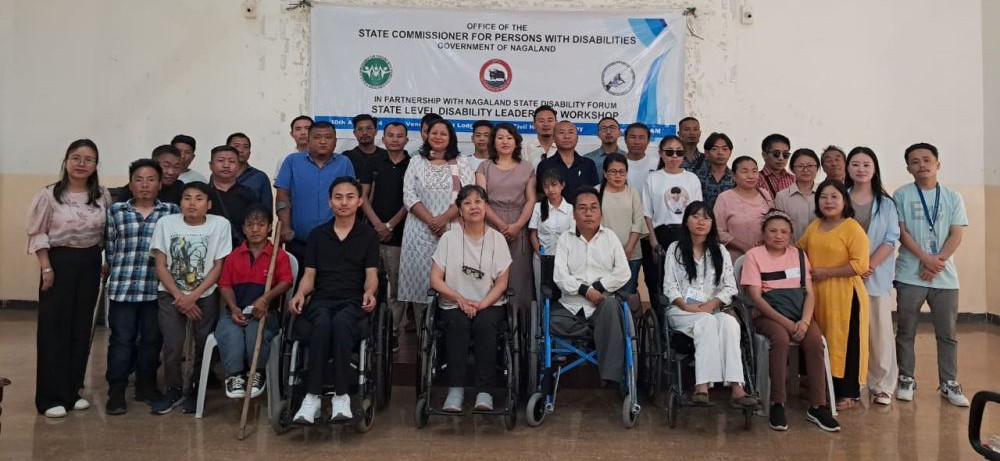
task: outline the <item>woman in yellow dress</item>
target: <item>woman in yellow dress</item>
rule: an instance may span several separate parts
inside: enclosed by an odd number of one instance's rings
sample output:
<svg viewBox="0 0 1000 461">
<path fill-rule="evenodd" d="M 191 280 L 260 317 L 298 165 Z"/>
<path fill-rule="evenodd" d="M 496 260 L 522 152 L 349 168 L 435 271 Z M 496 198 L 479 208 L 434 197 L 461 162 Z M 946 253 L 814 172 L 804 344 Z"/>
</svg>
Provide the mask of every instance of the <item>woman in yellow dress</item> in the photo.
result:
<svg viewBox="0 0 1000 461">
<path fill-rule="evenodd" d="M 815 196 L 815 209 L 819 219 L 812 222 L 796 245 L 805 251 L 812 265 L 812 276 L 815 283 L 816 303 L 814 318 L 828 342 L 834 391 L 837 398 L 837 410 L 845 410 L 853 407 L 860 398 L 860 389 L 867 377 L 869 316 L 868 295 L 861 275 L 869 270 L 868 240 L 864 229 L 853 218 L 854 212 L 843 184 L 835 180 L 826 180 L 818 186 Z"/>
</svg>

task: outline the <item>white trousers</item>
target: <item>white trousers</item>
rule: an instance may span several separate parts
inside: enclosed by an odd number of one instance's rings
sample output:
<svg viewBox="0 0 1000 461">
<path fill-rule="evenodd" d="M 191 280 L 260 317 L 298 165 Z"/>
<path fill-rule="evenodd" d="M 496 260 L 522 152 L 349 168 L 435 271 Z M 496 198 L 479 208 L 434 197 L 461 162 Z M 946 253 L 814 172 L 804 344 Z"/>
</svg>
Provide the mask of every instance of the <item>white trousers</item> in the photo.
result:
<svg viewBox="0 0 1000 461">
<path fill-rule="evenodd" d="M 893 395 L 897 383 L 898 369 L 896 355 L 895 337 L 889 300 L 889 296 L 869 296 L 869 310 L 870 314 L 869 323 L 869 358 L 867 384 L 872 393 L 882 392 Z"/>
<path fill-rule="evenodd" d="M 702 384 L 720 382 L 744 384 L 744 376 L 740 347 L 740 326 L 735 318 L 725 313 L 690 313 L 673 306 L 668 312 L 668 319 L 672 328 L 693 338 L 695 347 L 695 384 Z"/>
</svg>

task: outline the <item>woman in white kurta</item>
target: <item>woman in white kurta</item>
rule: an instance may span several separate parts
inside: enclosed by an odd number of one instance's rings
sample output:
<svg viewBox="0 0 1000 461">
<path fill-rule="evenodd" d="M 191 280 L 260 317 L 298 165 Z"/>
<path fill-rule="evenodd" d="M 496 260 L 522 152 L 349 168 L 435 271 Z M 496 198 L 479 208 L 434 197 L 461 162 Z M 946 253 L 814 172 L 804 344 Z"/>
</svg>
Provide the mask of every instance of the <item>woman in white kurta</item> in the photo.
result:
<svg viewBox="0 0 1000 461">
<path fill-rule="evenodd" d="M 430 278 L 432 259 L 438 240 L 459 216 L 455 201 L 462 186 L 474 183 L 474 176 L 465 158 L 460 156 L 457 147 L 457 137 L 451 124 L 443 119 L 431 123 L 427 140 L 417 156 L 413 157 L 404 177 L 404 205 L 408 210 L 401 249 L 399 274 L 398 301 L 415 303 L 415 316 L 418 320 L 426 308 L 428 301 L 427 292 L 430 287 Z"/>
<path fill-rule="evenodd" d="M 740 348 L 740 326 L 734 317 L 720 310 L 730 302 L 737 292 L 732 262 L 724 246 L 720 243 L 714 217 L 706 202 L 697 201 L 688 205 L 683 216 L 683 231 L 679 240 L 671 244 L 666 251 L 663 290 L 670 303 L 667 312 L 670 328 L 693 338 L 695 346 L 695 387 L 692 399 L 694 403 L 705 404 L 709 403 L 708 390 L 711 383 L 724 382 L 731 384 L 731 402 L 736 407 L 757 407 L 757 399 L 747 394 L 743 388 L 744 376 Z"/>
</svg>

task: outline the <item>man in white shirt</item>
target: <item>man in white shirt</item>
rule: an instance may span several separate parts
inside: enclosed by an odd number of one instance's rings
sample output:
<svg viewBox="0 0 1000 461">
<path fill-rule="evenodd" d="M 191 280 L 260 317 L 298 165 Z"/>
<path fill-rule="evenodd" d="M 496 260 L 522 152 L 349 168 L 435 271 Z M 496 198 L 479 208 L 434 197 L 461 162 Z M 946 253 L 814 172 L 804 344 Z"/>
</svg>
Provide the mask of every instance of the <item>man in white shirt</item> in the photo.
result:
<svg viewBox="0 0 1000 461">
<path fill-rule="evenodd" d="M 536 168 L 540 161 L 555 153 L 556 149 L 554 133 L 558 115 L 556 111 L 553 107 L 546 105 L 542 105 L 535 109 L 533 116 L 533 123 L 536 134 L 536 138 L 532 140 L 525 140 L 522 149 L 522 158 L 531 162 Z"/>
<path fill-rule="evenodd" d="M 571 337 L 593 337 L 598 354 L 599 372 L 602 380 L 618 383 L 622 380 L 624 369 L 624 336 L 622 306 L 612 293 L 624 286 L 631 277 L 628 261 L 621 244 L 614 232 L 601 226 L 602 211 L 597 191 L 592 188 L 585 187 L 578 190 L 574 207 L 574 217 L 577 225 L 575 231 L 567 231 L 559 238 L 554 265 L 554 281 L 564 295 L 550 313 L 550 325 L 554 334 Z"/>
</svg>

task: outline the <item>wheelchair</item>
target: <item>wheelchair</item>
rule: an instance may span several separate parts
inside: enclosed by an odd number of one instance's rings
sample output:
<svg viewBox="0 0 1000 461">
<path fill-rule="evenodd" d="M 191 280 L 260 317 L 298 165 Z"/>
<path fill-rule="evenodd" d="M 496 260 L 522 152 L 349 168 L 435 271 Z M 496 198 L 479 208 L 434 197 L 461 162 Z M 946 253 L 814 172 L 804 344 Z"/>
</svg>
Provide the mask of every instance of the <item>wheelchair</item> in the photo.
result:
<svg viewBox="0 0 1000 461">
<path fill-rule="evenodd" d="M 352 370 L 357 373 L 357 379 L 350 392 L 353 419 L 341 422 L 322 418 L 312 425 L 303 425 L 292 420 L 307 392 L 304 374 L 315 371 L 308 369 L 306 339 L 297 337 L 294 326 L 297 317 L 286 313 L 283 318 L 281 333 L 274 337 L 267 367 L 267 387 L 270 401 L 278 403 L 269 407 L 269 419 L 274 432 L 283 434 L 295 426 L 317 426 L 333 424 L 353 424 L 357 432 L 366 433 L 373 425 L 376 410 L 383 410 L 389 403 L 392 387 L 392 314 L 388 306 L 385 289 L 387 280 L 386 273 L 379 271 L 379 288 L 376 295 L 376 306 L 372 313 L 362 321 L 363 338 L 357 346 L 351 360 Z M 333 393 L 331 385 L 324 387 L 324 396 Z M 332 368 L 332 360 L 326 365 Z"/>
<path fill-rule="evenodd" d="M 417 367 L 418 373 L 416 387 L 415 426 L 423 429 L 428 423 L 430 416 L 440 416 L 463 417 L 466 413 L 446 412 L 431 403 L 434 396 L 433 389 L 438 376 L 443 375 L 447 368 L 443 325 L 438 317 L 440 300 L 437 292 L 431 288 L 427 296 L 433 299 L 421 320 L 420 348 Z M 497 406 L 491 411 L 472 410 L 472 414 L 503 416 L 505 429 L 512 430 L 516 426 L 519 377 L 518 368 L 519 359 L 517 335 L 518 331 L 517 316 L 509 305 L 505 307 L 506 319 L 501 323 L 498 342 L 497 368 L 504 381 L 503 385 L 506 391 L 502 406 Z M 515 294 L 514 289 L 507 289 L 506 296 L 509 301 Z M 473 350 L 470 346 L 470 357 Z"/>
<path fill-rule="evenodd" d="M 592 338 L 565 337 L 553 334 L 550 330 L 551 309 L 561 307 L 555 304 L 560 292 L 552 280 L 554 256 L 546 255 L 541 257 L 543 301 L 532 305 L 529 329 L 529 360 L 528 389 L 533 392 L 526 404 L 526 421 L 532 428 L 541 425 L 547 415 L 554 411 L 560 376 L 584 364 L 598 365 L 597 354 Z M 625 357 L 622 390 L 625 394 L 622 405 L 622 418 L 625 428 L 632 428 L 636 423 L 641 408 L 638 402 L 636 369 L 638 364 L 636 341 L 636 333 L 631 312 L 624 296 L 614 293 L 621 302 Z"/>
<path fill-rule="evenodd" d="M 677 309 L 665 295 L 659 294 L 659 305 L 646 311 L 639 320 L 640 380 L 645 394 L 655 402 L 657 406 L 666 408 L 669 428 L 675 428 L 681 407 L 704 406 L 693 403 L 687 395 L 694 385 L 694 342 L 692 338 L 669 327 L 667 314 L 670 309 Z M 749 310 L 737 295 L 730 307 L 740 326 L 741 336 L 740 341 L 741 357 L 744 373 L 744 389 L 748 395 L 757 396 L 755 339 Z M 741 408 L 744 418 L 744 429 L 750 430 L 756 408 Z M 656 254 L 658 271 L 656 278 L 661 284 L 663 279 L 665 254 L 660 252 Z"/>
</svg>

